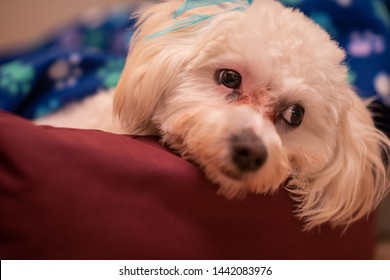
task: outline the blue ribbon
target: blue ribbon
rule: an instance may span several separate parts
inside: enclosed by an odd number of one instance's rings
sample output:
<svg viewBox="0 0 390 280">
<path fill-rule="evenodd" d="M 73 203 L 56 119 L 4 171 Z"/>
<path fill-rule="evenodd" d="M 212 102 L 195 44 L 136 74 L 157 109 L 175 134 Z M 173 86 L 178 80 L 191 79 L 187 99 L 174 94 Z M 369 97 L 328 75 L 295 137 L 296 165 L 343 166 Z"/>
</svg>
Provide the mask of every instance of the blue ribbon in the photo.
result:
<svg viewBox="0 0 390 280">
<path fill-rule="evenodd" d="M 172 15 L 174 19 L 179 20 L 171 26 L 156 33 L 146 36 L 145 39 L 152 39 L 166 34 L 172 32 L 183 29 L 190 26 L 194 25 L 202 21 L 208 20 L 214 17 L 220 15 L 218 14 L 209 15 L 205 14 L 194 14 L 184 18 L 180 20 L 177 19 L 186 12 L 197 8 L 209 6 L 218 5 L 229 2 L 239 4 L 239 7 L 233 9 L 226 12 L 241 11 L 245 10 L 246 6 L 244 3 L 251 5 L 253 2 L 253 0 L 187 0 L 179 9 L 175 11 Z"/>
<path fill-rule="evenodd" d="M 199 0 L 195 1 L 187 0 L 174 14 L 174 18 L 176 18 L 181 15 L 187 11 L 197 8 L 202 7 L 216 5 L 222 4 L 228 2 L 238 3 L 243 1 L 231 0 L 213 0 L 209 1 L 205 0 Z M 243 2 L 247 2 L 250 6 L 251 5 L 253 1 L 251 0 L 247 0 Z"/>
</svg>

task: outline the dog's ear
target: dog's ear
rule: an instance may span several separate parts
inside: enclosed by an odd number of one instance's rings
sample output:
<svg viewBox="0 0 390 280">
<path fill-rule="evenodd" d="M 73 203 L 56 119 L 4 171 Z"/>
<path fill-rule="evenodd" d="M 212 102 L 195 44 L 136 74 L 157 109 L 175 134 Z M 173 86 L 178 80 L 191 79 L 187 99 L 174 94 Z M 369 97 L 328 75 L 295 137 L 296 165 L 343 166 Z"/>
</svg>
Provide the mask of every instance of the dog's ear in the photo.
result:
<svg viewBox="0 0 390 280">
<path fill-rule="evenodd" d="M 334 225 L 347 225 L 369 214 L 389 191 L 389 168 L 388 164 L 390 140 L 374 126 L 371 115 L 364 104 L 350 88 L 347 92 L 351 99 L 350 109 L 343 112 L 341 117 L 337 135 L 335 151 L 333 160 L 328 164 L 326 168 L 311 178 L 307 183 L 309 187 L 305 190 L 297 190 L 301 204 L 297 214 L 305 220 L 307 229 L 328 221 Z"/>
<path fill-rule="evenodd" d="M 173 21 L 172 15 L 177 8 L 181 3 L 181 1 L 168 1 L 141 9 L 137 17 L 138 26 L 132 38 L 130 50 L 120 79 L 115 91 L 114 102 L 114 114 L 118 117 L 126 131 L 131 134 L 156 134 L 157 130 L 152 123 L 152 119 L 154 111 L 166 92 L 169 92 L 175 83 L 175 79 L 178 75 L 186 57 L 183 44 L 179 44 L 175 45 L 175 39 L 172 34 L 150 38 L 148 36 L 157 32 L 166 26 L 173 25 Z M 182 46 L 179 50 L 177 45 Z"/>
<path fill-rule="evenodd" d="M 158 46 L 149 47 L 141 43 L 136 46 L 128 57 L 126 64 L 118 84 L 115 90 L 114 103 L 114 113 L 119 119 L 124 129 L 131 134 L 156 134 L 157 130 L 154 126 L 152 120 L 154 112 L 166 93 L 171 91 L 175 83 L 175 77 L 179 75 L 183 60 L 180 59 L 177 54 L 171 54 L 164 50 L 158 49 Z M 141 50 L 144 45 L 145 50 Z"/>
</svg>

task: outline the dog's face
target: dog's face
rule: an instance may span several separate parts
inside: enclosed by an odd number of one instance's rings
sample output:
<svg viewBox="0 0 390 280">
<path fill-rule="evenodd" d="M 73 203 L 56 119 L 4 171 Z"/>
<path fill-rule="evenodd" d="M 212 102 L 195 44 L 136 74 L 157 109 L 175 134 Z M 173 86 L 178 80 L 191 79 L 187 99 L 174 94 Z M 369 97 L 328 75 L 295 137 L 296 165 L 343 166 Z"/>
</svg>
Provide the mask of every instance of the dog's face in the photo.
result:
<svg viewBox="0 0 390 280">
<path fill-rule="evenodd" d="M 343 64 L 344 54 L 322 29 L 300 13 L 271 0 L 258 0 L 250 5 L 228 1 L 224 4 L 191 9 L 174 18 L 183 1 L 176 0 L 154 5 L 140 12 L 140 22 L 125 68 L 116 92 L 115 109 L 124 126 L 132 133 L 161 134 L 164 143 L 176 150 L 185 158 L 195 162 L 202 168 L 209 179 L 220 185 L 220 192 L 229 197 L 239 196 L 247 192 L 264 193 L 275 191 L 282 185 L 287 185 L 298 201 L 297 214 L 306 220 L 308 228 L 329 221 L 335 224 L 348 224 L 368 213 L 388 190 L 388 172 L 381 159 L 381 146 L 389 147 L 388 139 L 375 129 L 368 111 L 347 83 L 347 69 Z M 179 20 L 185 20 L 203 12 L 212 15 L 209 19 L 191 24 L 183 28 L 174 28 Z"/>
</svg>

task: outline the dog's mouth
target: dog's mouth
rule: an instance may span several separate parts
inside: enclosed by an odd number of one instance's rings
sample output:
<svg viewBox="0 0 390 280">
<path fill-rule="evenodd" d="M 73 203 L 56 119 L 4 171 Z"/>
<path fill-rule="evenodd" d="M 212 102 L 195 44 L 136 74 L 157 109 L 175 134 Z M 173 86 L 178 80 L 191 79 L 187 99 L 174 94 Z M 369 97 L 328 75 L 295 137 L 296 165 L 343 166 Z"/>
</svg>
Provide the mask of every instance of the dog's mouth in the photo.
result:
<svg viewBox="0 0 390 280">
<path fill-rule="evenodd" d="M 241 181 L 244 177 L 244 173 L 238 170 L 232 170 L 231 168 L 225 167 L 221 167 L 220 170 L 221 174 L 229 178 L 230 179 L 237 181 Z"/>
<path fill-rule="evenodd" d="M 216 164 L 216 168 L 213 170 L 215 170 L 223 176 L 235 181 L 242 181 L 244 178 L 245 174 L 239 170 L 233 168 L 227 164 L 223 165 L 224 164 Z M 186 158 L 187 161 L 193 164 L 203 171 L 206 171 L 204 166 L 197 160 L 193 158 Z"/>
</svg>

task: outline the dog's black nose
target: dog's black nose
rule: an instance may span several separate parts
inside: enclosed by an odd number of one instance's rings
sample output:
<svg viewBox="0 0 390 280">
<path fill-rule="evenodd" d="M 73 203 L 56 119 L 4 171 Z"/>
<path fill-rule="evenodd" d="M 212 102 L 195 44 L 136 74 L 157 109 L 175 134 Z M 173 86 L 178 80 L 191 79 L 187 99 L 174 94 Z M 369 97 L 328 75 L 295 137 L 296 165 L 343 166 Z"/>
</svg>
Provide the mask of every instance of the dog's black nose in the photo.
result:
<svg viewBox="0 0 390 280">
<path fill-rule="evenodd" d="M 259 137 L 255 135 L 253 131 L 248 129 L 243 131 L 239 134 L 234 135 L 231 139 L 231 147 L 232 159 L 236 166 L 242 171 L 256 171 L 266 162 L 268 154 L 267 150 L 263 142 Z"/>
</svg>

